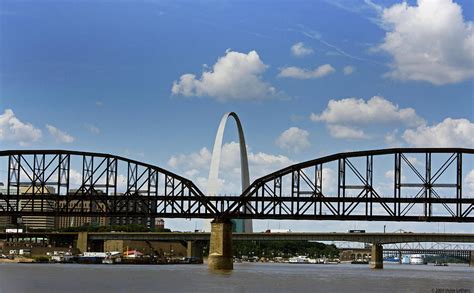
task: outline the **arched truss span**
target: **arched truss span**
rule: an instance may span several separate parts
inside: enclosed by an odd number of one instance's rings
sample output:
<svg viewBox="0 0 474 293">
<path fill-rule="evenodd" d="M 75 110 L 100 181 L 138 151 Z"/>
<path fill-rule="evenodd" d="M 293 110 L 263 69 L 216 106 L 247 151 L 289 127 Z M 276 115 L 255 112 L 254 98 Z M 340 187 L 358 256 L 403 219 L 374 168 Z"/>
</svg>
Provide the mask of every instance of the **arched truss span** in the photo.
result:
<svg viewBox="0 0 474 293">
<path fill-rule="evenodd" d="M 474 168 L 474 149 L 452 148 L 398 148 L 368 151 L 341 153 L 293 165 L 265 176 L 252 183 L 242 194 L 239 199 L 230 204 L 223 217 L 236 217 L 260 219 L 308 219 L 347 220 L 419 221 L 474 222 L 474 191 L 465 180 L 465 176 Z M 245 214 L 240 210 L 243 205 L 247 208 Z"/>
<path fill-rule="evenodd" d="M 0 151 L 1 167 L 7 166 L 6 170 L 3 168 L 0 180 L 6 183 L 0 190 L 0 214 L 16 217 L 31 215 L 70 216 L 150 217 L 212 218 L 218 213 L 217 209 L 208 201 L 206 197 L 191 181 L 159 167 L 113 155 L 97 153 L 57 150 L 22 150 L 18 151 Z"/>
<path fill-rule="evenodd" d="M 474 167 L 474 150 L 458 148 L 429 148 L 417 149 L 400 148 L 359 152 L 341 153 L 290 166 L 256 180 L 238 196 L 206 196 L 189 180 L 158 167 L 116 156 L 106 154 L 56 150 L 40 151 L 25 150 L 0 152 L 0 182 L 6 182 L 5 186 L 0 186 L 0 216 L 16 217 L 37 215 L 62 216 L 153 217 L 271 219 L 408 221 L 474 222 L 474 197 L 472 187 L 466 179 Z"/>
</svg>

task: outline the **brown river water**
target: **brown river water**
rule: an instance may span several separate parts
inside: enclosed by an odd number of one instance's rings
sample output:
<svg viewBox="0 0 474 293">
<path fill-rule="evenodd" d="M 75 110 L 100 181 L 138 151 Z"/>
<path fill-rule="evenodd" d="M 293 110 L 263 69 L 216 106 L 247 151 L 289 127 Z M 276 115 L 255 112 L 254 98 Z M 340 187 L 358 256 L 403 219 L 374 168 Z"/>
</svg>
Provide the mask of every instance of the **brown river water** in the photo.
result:
<svg viewBox="0 0 474 293">
<path fill-rule="evenodd" d="M 474 293 L 474 268 L 466 265 L 452 265 L 445 267 L 436 267 L 432 265 L 409 265 L 385 264 L 384 270 L 372 270 L 366 265 L 340 264 L 336 265 L 291 264 L 252 263 L 235 264 L 234 270 L 230 272 L 216 272 L 208 270 L 206 265 L 91 265 L 69 264 L 0 264 L 0 292 L 79 292 L 83 293 L 100 292 L 264 292 L 387 292 Z"/>
</svg>

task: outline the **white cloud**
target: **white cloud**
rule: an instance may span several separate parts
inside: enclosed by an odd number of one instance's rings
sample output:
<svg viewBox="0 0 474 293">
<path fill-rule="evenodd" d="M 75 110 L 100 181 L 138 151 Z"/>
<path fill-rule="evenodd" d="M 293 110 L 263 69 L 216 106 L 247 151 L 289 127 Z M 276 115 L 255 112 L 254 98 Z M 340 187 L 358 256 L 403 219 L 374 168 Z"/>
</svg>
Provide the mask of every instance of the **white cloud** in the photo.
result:
<svg viewBox="0 0 474 293">
<path fill-rule="evenodd" d="M 365 134 L 363 130 L 356 128 L 340 125 L 334 125 L 330 124 L 326 127 L 328 127 L 330 135 L 335 138 L 348 139 L 368 139 L 369 137 Z"/>
<path fill-rule="evenodd" d="M 208 167 L 212 156 L 211 152 L 205 147 L 203 147 L 197 152 L 192 153 L 188 155 L 184 154 L 174 155 L 168 160 L 168 165 L 173 168 L 177 169 L 179 168 L 188 170 L 191 169 L 200 169 Z"/>
<path fill-rule="evenodd" d="M 71 186 L 72 187 L 77 188 L 81 186 L 82 182 L 82 174 L 77 171 L 76 169 L 70 168 L 69 175 Z"/>
<path fill-rule="evenodd" d="M 307 79 L 312 79 L 321 78 L 336 71 L 330 64 L 325 64 L 318 67 L 313 70 L 309 70 L 302 68 L 291 66 L 293 67 L 288 67 L 280 68 L 280 72 L 277 76 L 286 78 Z"/>
<path fill-rule="evenodd" d="M 29 145 L 31 142 L 35 142 L 39 140 L 42 136 L 41 130 L 35 127 L 29 123 L 25 123 L 19 120 L 11 109 L 5 109 L 3 114 L 0 114 L 0 141 L 13 141 L 18 143 L 23 146 Z"/>
<path fill-rule="evenodd" d="M 203 72 L 199 79 L 193 74 L 188 73 L 181 76 L 179 81 L 173 81 L 172 92 L 173 95 L 193 96 L 208 96 L 220 101 L 243 100 L 262 100 L 278 96 L 276 89 L 268 83 L 262 80 L 262 75 L 268 66 L 263 63 L 256 51 L 251 51 L 247 54 L 228 50 L 225 55 L 219 58 L 211 70 Z"/>
<path fill-rule="evenodd" d="M 65 143 L 70 143 L 74 142 L 74 137 L 73 137 L 65 132 L 51 125 L 47 124 L 46 127 L 51 136 L 52 135 L 56 142 Z"/>
<path fill-rule="evenodd" d="M 172 156 L 168 161 L 168 165 L 177 172 L 185 174 L 190 179 L 194 181 L 202 191 L 207 190 L 207 180 L 212 153 L 206 147 L 202 147 L 199 151 L 188 154 L 180 154 Z M 221 156 L 219 178 L 220 193 L 224 194 L 240 194 L 241 189 L 240 172 L 240 151 L 238 142 L 231 142 L 223 145 Z M 250 151 L 248 157 L 251 180 L 252 180 L 270 173 L 295 163 L 287 157 L 282 155 L 274 155 L 261 152 L 254 153 Z"/>
<path fill-rule="evenodd" d="M 389 186 L 392 187 L 392 184 L 391 184 L 395 178 L 395 171 L 393 170 L 388 170 L 390 171 L 386 171 L 384 175 L 386 179 L 388 179 L 390 183 Z M 400 178 L 402 182 L 405 182 L 407 177 L 402 174 L 401 178 Z"/>
<path fill-rule="evenodd" d="M 314 52 L 312 48 L 308 47 L 305 47 L 304 43 L 300 42 L 296 43 L 291 47 L 291 52 L 293 56 L 299 57 L 303 57 L 311 54 Z"/>
<path fill-rule="evenodd" d="M 383 98 L 384 97 L 375 96 L 365 102 L 363 99 L 349 98 L 338 100 L 330 100 L 326 109 L 320 114 L 311 114 L 310 119 L 315 122 L 320 121 L 333 124 L 346 124 L 350 125 L 357 124 L 370 124 L 376 122 L 382 123 L 393 122 L 400 122 L 412 126 L 416 126 L 421 124 L 425 121 L 418 116 L 413 108 L 402 108 Z"/>
<path fill-rule="evenodd" d="M 344 76 L 345 75 L 349 75 L 355 72 L 355 68 L 352 66 L 345 66 L 343 69 Z"/>
<path fill-rule="evenodd" d="M 392 131 L 385 134 L 384 140 L 387 145 L 394 146 L 400 146 L 399 140 L 398 137 L 398 129 L 396 129 Z"/>
<path fill-rule="evenodd" d="M 447 118 L 438 124 L 432 126 L 422 125 L 414 129 L 409 129 L 404 132 L 402 136 L 405 141 L 410 145 L 417 147 L 463 147 L 474 148 L 474 123 L 473 123 L 466 119 L 457 119 Z"/>
<path fill-rule="evenodd" d="M 276 143 L 280 148 L 292 151 L 297 153 L 309 147 L 310 143 L 308 139 L 309 135 L 308 131 L 301 129 L 297 127 L 291 127 L 286 130 L 277 138 Z"/>
<path fill-rule="evenodd" d="M 464 181 L 468 189 L 472 192 L 474 192 L 474 170 L 471 170 L 465 177 Z"/>
<path fill-rule="evenodd" d="M 394 180 L 393 179 L 395 175 L 395 174 L 394 170 L 388 170 L 390 171 L 386 171 L 384 175 L 385 177 L 386 178 L 390 180 Z"/>
<path fill-rule="evenodd" d="M 322 180 L 323 192 L 333 192 L 337 190 L 337 172 L 330 168 L 323 168 L 322 173 Z"/>
<path fill-rule="evenodd" d="M 464 20 L 462 14 L 462 8 L 451 0 L 418 0 L 417 6 L 411 6 L 404 2 L 383 10 L 381 20 L 383 27 L 388 28 L 383 42 L 378 48 L 393 56 L 392 70 L 386 74 L 393 79 L 426 81 L 438 85 L 461 82 L 474 76 L 474 29 L 473 22 Z"/>
</svg>

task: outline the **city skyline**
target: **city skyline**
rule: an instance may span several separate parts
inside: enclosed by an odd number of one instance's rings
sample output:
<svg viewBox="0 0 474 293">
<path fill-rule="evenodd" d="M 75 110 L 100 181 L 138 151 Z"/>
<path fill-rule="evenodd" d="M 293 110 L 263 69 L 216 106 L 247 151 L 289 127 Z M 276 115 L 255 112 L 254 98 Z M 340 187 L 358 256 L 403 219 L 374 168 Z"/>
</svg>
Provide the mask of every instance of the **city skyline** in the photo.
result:
<svg viewBox="0 0 474 293">
<path fill-rule="evenodd" d="M 403 4 L 398 1 L 339 1 L 332 0 L 309 4 L 232 2 L 169 2 L 153 1 L 141 3 L 76 2 L 64 1 L 32 5 L 28 2 L 0 1 L 1 62 L 0 71 L 0 142 L 3 149 L 68 149 L 101 152 L 120 155 L 162 167 L 192 180 L 205 192 L 210 162 L 212 146 L 220 117 L 226 112 L 235 111 L 241 118 L 247 142 L 251 180 L 292 164 L 339 152 L 396 147 L 459 147 L 474 148 L 474 104 L 473 90 L 474 62 L 473 3 L 468 1 L 413 1 Z M 255 221 L 255 231 L 279 227 L 299 231 L 345 231 L 354 226 L 380 231 L 384 225 L 395 229 L 436 231 L 438 224 L 412 223 L 325 222 L 297 221 Z M 231 126 L 225 133 L 221 164 L 223 193 L 240 194 L 239 151 L 236 132 Z M 168 220 L 174 229 L 193 230 L 202 226 L 202 221 Z M 466 162 L 464 182 L 474 191 L 474 162 Z M 472 227 L 467 224 L 445 224 L 449 232 L 472 232 Z M 0 178 L 4 179 L 4 170 L 0 170 Z"/>
</svg>

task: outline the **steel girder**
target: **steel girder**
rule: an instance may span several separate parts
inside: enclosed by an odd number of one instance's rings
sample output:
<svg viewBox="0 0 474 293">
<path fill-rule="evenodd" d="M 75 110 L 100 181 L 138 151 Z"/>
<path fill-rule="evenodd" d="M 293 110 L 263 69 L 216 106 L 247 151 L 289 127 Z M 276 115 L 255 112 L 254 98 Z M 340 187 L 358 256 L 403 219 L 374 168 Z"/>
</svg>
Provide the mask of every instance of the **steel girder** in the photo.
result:
<svg viewBox="0 0 474 293">
<path fill-rule="evenodd" d="M 28 215 L 73 216 L 218 218 L 345 220 L 420 221 L 474 222 L 474 196 L 464 179 L 467 174 L 465 166 L 473 166 L 474 149 L 450 148 L 397 148 L 337 154 L 293 165 L 255 180 L 240 196 L 206 196 L 189 180 L 159 167 L 113 155 L 83 152 L 55 150 L 36 150 L 2 151 L 0 157 L 6 165 L 6 185 L 0 193 L 0 214 L 14 217 Z M 380 178 L 388 175 L 392 184 L 381 183 Z"/>
<path fill-rule="evenodd" d="M 190 181 L 173 173 L 155 166 L 116 156 L 106 154 L 56 150 L 23 150 L 21 151 L 0 151 L 0 159 L 7 163 L 7 173 L 6 184 L 0 193 L 0 215 L 4 215 L 16 217 L 37 215 L 56 216 L 154 217 L 158 216 L 177 217 L 199 217 L 212 218 L 218 212 L 202 192 Z"/>
<path fill-rule="evenodd" d="M 468 172 L 463 172 L 463 159 L 473 168 L 474 150 L 458 148 L 398 148 L 337 154 L 290 166 L 258 179 L 242 193 L 239 199 L 230 204 L 224 216 L 233 218 L 276 219 L 307 219 L 404 221 L 474 222 L 474 197 L 473 190 L 468 188 L 464 179 Z M 380 177 L 391 177 L 392 184 L 381 183 Z M 385 164 L 378 164 L 377 160 L 383 160 Z M 247 207 L 243 213 L 243 206 Z"/>
</svg>

